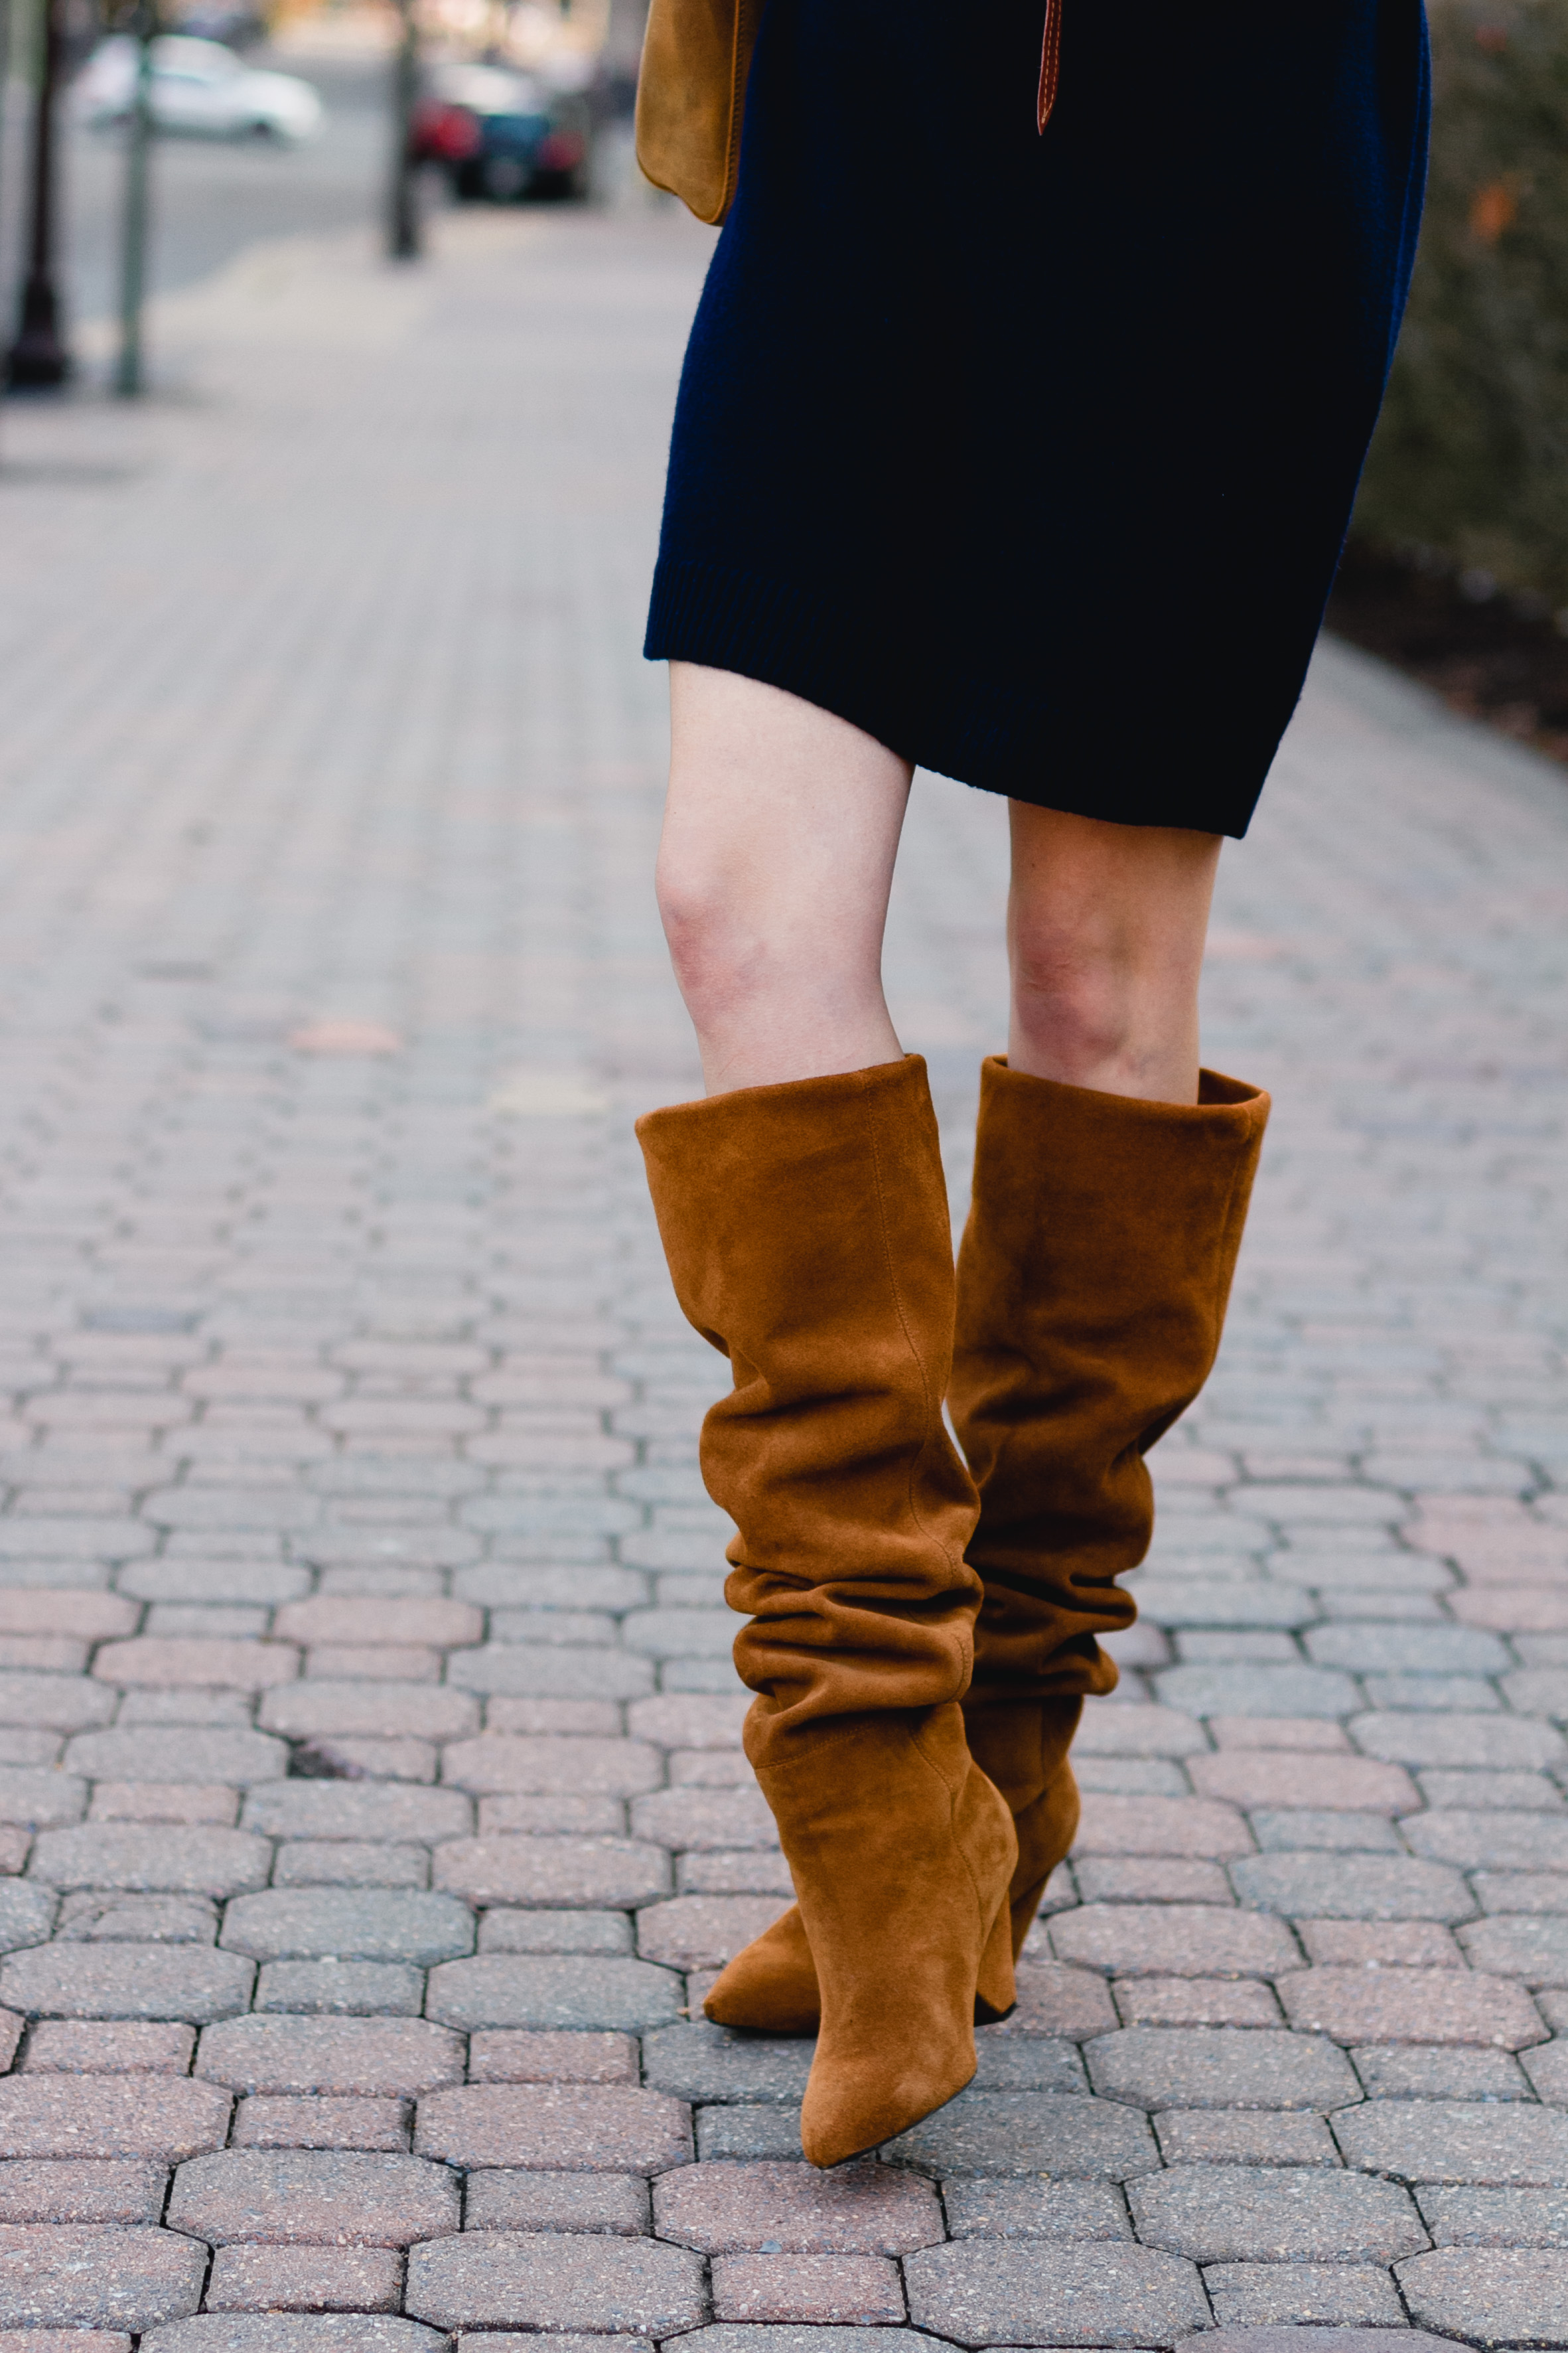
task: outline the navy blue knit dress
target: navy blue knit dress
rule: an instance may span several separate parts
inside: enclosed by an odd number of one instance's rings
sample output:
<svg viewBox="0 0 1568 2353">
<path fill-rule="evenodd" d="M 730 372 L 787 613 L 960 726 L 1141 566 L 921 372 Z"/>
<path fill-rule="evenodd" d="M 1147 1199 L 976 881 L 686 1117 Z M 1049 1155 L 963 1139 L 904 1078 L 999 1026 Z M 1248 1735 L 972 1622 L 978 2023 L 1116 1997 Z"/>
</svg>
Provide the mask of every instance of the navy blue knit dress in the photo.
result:
<svg viewBox="0 0 1568 2353">
<path fill-rule="evenodd" d="M 1397 332 L 1417 234 L 1429 103 L 1422 0 L 1063 0 L 1060 97 L 1043 137 L 1035 123 L 1044 0 L 767 0 L 747 97 L 738 194 L 716 249 L 683 370 L 646 651 L 766 680 L 849 720 L 915 764 L 1021 800 L 1105 819 L 1242 834 L 1299 693 L 1334 570 Z"/>
</svg>

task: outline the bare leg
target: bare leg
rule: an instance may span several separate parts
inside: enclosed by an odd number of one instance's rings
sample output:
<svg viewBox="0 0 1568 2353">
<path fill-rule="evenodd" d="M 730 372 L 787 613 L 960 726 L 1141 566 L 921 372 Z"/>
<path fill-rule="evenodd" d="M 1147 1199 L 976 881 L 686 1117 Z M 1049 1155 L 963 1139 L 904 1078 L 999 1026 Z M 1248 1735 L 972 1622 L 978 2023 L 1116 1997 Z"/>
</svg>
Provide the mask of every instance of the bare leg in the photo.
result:
<svg viewBox="0 0 1568 2353">
<path fill-rule="evenodd" d="M 1198 1086 L 1197 984 L 1222 837 L 1193 831 L 1114 824 L 1011 803 L 1013 872 L 1007 923 L 1013 988 L 1008 1063 L 1026 1074 L 1102 1092 L 1176 1103 L 1194 1103 Z"/>
<path fill-rule="evenodd" d="M 889 894 L 912 771 L 872 737 L 803 700 L 740 675 L 679 663 L 671 665 L 672 773 L 658 869 L 658 896 L 677 977 L 698 1035 L 708 1093 L 858 1070 L 895 1060 L 902 1053 L 883 996 L 879 964 Z"/>
</svg>

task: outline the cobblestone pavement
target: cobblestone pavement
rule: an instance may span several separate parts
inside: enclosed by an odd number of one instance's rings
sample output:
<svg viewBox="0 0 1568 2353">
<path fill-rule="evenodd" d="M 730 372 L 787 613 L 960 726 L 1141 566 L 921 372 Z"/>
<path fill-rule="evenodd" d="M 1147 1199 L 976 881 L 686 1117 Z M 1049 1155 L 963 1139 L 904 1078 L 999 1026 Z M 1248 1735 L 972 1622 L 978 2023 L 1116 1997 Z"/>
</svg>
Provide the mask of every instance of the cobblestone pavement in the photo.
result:
<svg viewBox="0 0 1568 2353">
<path fill-rule="evenodd" d="M 1223 1362 L 1202 1404 L 1158 1451 L 1162 1520 L 1116 1701 L 1093 1704 L 1079 1746 L 1084 1831 L 1033 1936 L 1016 2017 L 984 2033 L 976 2086 L 876 2160 L 820 2177 L 798 2155 L 805 2044 L 732 2037 L 688 2015 L 710 1972 L 784 1904 L 787 1878 L 742 1758 L 717 1517 L 700 1488 L 695 1433 L 723 1368 L 678 1318 L 645 1202 L 630 1115 L 695 1087 L 647 881 L 660 797 L 661 680 L 636 658 L 673 376 L 708 239 L 667 212 L 453 220 L 428 273 L 395 280 L 342 240 L 276 247 L 163 311 L 159 337 L 184 390 L 147 414 L 11 408 L 2 431 L 5 877 L 0 885 L 0 1807 L 1 1827 L 0 2349 L 103 2353 L 640 2348 L 697 2331 L 700 2353 L 915 2353 L 910 2329 L 953 2346 L 1173 2347 L 1196 2329 L 1392 2328 L 1481 2344 L 1568 2345 L 1568 1437 L 1563 1395 L 1568 781 L 1342 650 L 1326 652 L 1250 843 L 1228 853 L 1208 989 L 1210 1059 L 1273 1087 L 1279 1103 Z M 931 1059 L 960 1191 L 976 1060 L 999 1038 L 1002 807 L 929 778 L 918 789 L 889 954 L 902 1034 Z"/>
</svg>

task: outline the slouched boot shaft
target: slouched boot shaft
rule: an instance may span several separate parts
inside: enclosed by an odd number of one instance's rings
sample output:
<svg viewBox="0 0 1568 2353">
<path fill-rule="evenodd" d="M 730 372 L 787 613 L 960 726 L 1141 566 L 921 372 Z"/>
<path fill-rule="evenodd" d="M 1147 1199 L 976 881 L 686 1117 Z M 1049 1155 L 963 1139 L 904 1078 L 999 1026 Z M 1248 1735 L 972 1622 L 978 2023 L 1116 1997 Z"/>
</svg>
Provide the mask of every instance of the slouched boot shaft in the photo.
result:
<svg viewBox="0 0 1568 2353">
<path fill-rule="evenodd" d="M 968 1718 L 992 1700 L 1102 1694 L 1115 1687 L 1117 1671 L 1096 1640 L 1132 1622 L 1135 1604 L 1113 1581 L 1145 1557 L 1153 1527 L 1153 1496 L 1144 1455 L 1200 1392 L 1216 1355 L 1270 1100 L 1260 1089 L 1204 1071 L 1196 1105 L 1173 1105 L 1072 1087 L 1016 1072 L 994 1057 L 984 1062 L 972 1207 L 959 1256 L 957 1325 L 950 1398 L 954 1427 L 984 1502 L 967 1557 L 984 1583 Z"/>
<path fill-rule="evenodd" d="M 771 1762 L 773 1744 L 812 1719 L 954 1702 L 968 1685 L 981 1578 L 963 1558 L 979 1503 L 942 1419 L 954 1317 L 951 1232 L 937 1131 L 921 1058 L 860 1071 L 738 1092 L 650 1113 L 637 1124 L 661 1235 L 682 1312 L 732 1362 L 733 1388 L 705 1417 L 700 1460 L 708 1493 L 736 1521 L 726 1599 L 752 1620 L 738 1634 L 734 1657 L 743 1682 L 759 1695 L 753 1763 Z"/>
<path fill-rule="evenodd" d="M 968 1684 L 980 1579 L 963 1559 L 978 1498 L 942 1419 L 954 1316 L 951 1228 L 924 1063 L 912 1058 L 858 1072 L 742 1092 L 652 1114 L 638 1124 L 661 1233 L 682 1310 L 732 1362 L 734 1387 L 706 1416 L 700 1457 L 708 1490 L 736 1521 L 726 1598 L 751 1619 L 735 1640 L 736 1667 L 756 1695 L 745 1726 L 745 1749 L 775 1820 L 799 1907 L 733 1961 L 709 1996 L 709 2015 L 739 2021 L 760 2000 L 769 2018 L 821 2025 L 802 2111 L 802 2147 L 815 2164 L 834 2165 L 881 2143 L 952 2098 L 975 2073 L 974 2007 L 1003 2013 L 1014 2001 L 1009 1892 L 1018 1852 L 1009 1808 L 969 1755 L 959 1703 Z"/>
</svg>

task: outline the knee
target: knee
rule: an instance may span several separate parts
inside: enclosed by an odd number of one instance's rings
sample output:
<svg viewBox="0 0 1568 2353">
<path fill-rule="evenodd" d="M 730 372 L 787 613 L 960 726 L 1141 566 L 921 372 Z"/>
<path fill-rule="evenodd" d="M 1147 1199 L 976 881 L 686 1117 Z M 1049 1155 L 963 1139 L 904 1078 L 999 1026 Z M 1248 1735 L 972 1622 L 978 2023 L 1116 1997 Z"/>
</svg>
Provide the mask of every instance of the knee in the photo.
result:
<svg viewBox="0 0 1568 2353">
<path fill-rule="evenodd" d="M 674 973 L 686 1006 L 700 1031 L 712 1025 L 744 998 L 755 981 L 760 944 L 735 892 L 711 866 L 661 853 L 656 878 L 658 903 Z"/>
<path fill-rule="evenodd" d="M 1096 1069 L 1118 1062 L 1128 1051 L 1138 1023 L 1139 977 L 1133 960 L 1087 942 L 1058 937 L 1015 938 L 1012 963 L 1014 1021 L 1020 1039 L 1075 1068 Z"/>
</svg>

